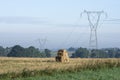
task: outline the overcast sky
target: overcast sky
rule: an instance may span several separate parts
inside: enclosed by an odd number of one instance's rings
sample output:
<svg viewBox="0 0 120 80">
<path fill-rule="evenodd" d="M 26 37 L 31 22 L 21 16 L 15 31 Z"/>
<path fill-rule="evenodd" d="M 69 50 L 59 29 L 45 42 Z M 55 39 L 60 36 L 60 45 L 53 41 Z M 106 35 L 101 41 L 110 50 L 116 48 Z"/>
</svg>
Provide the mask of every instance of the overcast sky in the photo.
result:
<svg viewBox="0 0 120 80">
<path fill-rule="evenodd" d="M 90 31 L 89 25 L 87 19 L 87 15 L 83 15 L 83 17 L 80 17 L 80 13 L 84 11 L 84 10 L 93 11 L 100 11 L 102 10 L 106 12 L 108 17 L 107 16 L 107 20 L 112 20 L 114 19 L 116 21 L 102 21 L 104 20 L 104 16 L 101 17 L 100 24 L 98 28 L 98 40 L 99 48 L 110 47 L 120 47 L 120 13 L 119 9 L 120 5 L 120 1 L 118 0 L 0 0 L 0 45 L 5 47 L 10 46 L 12 46 L 18 44 L 27 47 L 31 45 L 38 47 L 40 46 L 38 39 L 47 39 L 45 47 L 53 49 L 58 48 L 64 48 L 73 46 L 74 47 L 88 47 L 88 46 Z M 42 41 L 41 41 L 41 42 L 45 43 Z"/>
</svg>

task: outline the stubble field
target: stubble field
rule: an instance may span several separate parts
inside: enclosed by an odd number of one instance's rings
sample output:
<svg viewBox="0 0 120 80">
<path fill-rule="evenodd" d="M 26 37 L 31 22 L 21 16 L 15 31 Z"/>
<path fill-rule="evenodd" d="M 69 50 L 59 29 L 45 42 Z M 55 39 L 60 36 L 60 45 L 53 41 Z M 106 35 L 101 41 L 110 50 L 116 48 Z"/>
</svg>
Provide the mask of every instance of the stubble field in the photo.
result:
<svg viewBox="0 0 120 80">
<path fill-rule="evenodd" d="M 69 63 L 63 63 L 55 62 L 55 59 L 53 58 L 14 58 L 10 57 L 12 58 L 1 57 L 0 60 L 0 80 L 5 80 L 5 78 L 9 80 L 10 79 L 19 78 L 23 78 L 39 76 L 51 76 L 55 74 L 61 74 L 65 73 L 69 74 L 78 72 L 82 72 L 87 70 L 94 71 L 101 69 L 119 68 L 120 68 L 120 61 L 119 57 L 118 59 L 112 58 L 114 59 L 109 58 L 103 59 L 96 59 L 98 58 L 94 59 L 80 58 L 75 58 L 73 59 L 71 58 Z M 37 79 L 32 79 L 35 80 Z"/>
</svg>

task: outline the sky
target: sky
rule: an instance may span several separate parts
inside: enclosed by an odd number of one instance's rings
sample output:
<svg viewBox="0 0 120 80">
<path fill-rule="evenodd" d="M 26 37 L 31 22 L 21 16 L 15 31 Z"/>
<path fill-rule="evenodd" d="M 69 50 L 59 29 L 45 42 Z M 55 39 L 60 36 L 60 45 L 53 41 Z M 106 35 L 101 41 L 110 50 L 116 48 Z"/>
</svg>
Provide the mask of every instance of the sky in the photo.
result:
<svg viewBox="0 0 120 80">
<path fill-rule="evenodd" d="M 89 39 L 90 31 L 89 23 L 87 19 L 87 14 L 83 14 L 82 18 L 80 15 L 84 10 L 91 11 L 103 11 L 106 13 L 102 14 L 99 25 L 97 29 L 98 41 L 99 48 L 118 47 L 120 47 L 120 36 L 119 38 L 120 32 L 120 13 L 119 9 L 120 5 L 120 1 L 118 0 L 0 0 L 0 46 L 9 47 L 11 47 L 17 44 L 26 47 L 30 46 L 34 46 L 39 48 L 44 45 L 44 48 L 56 49 L 61 48 L 67 48 L 72 46 L 75 47 L 88 47 L 89 43 Z M 107 19 L 104 15 L 107 14 Z M 39 43 L 40 40 L 42 44 Z"/>
</svg>

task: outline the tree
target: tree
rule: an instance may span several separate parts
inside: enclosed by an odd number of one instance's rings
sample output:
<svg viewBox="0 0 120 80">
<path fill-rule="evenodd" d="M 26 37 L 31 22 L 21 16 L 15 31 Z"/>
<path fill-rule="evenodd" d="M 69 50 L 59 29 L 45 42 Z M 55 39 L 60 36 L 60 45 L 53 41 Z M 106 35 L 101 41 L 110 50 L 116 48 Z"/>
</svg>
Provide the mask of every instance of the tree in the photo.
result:
<svg viewBox="0 0 120 80">
<path fill-rule="evenodd" d="M 6 56 L 5 51 L 5 50 L 1 45 L 0 47 L 0 56 Z"/>
<path fill-rule="evenodd" d="M 46 58 L 47 57 L 51 57 L 51 50 L 47 49 L 45 49 Z"/>
<path fill-rule="evenodd" d="M 15 45 L 7 56 L 10 57 L 25 57 L 26 56 L 25 53 L 25 49 L 19 45 L 16 45 L 16 47 Z"/>
<path fill-rule="evenodd" d="M 26 48 L 26 53 L 27 57 L 39 57 L 40 55 L 40 54 L 39 50 L 32 46 L 28 47 L 30 48 Z"/>
<path fill-rule="evenodd" d="M 75 48 L 71 47 L 67 50 L 70 51 L 75 51 Z"/>
<path fill-rule="evenodd" d="M 87 48 L 80 48 L 82 47 L 78 48 L 75 52 L 76 53 L 73 53 L 71 57 L 76 57 L 87 58 L 88 56 L 89 50 L 88 52 Z"/>
<path fill-rule="evenodd" d="M 27 58 L 28 57 L 45 57 L 43 53 L 39 51 L 39 49 L 32 46 L 30 46 L 30 47 L 26 49 Z"/>
</svg>

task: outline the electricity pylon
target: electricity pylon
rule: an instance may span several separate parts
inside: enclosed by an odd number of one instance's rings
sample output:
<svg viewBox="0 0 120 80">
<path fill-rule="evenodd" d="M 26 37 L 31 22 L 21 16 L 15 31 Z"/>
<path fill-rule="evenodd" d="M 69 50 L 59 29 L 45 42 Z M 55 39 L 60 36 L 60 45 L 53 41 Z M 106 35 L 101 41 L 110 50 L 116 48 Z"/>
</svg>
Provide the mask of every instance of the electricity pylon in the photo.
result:
<svg viewBox="0 0 120 80">
<path fill-rule="evenodd" d="M 39 45 L 40 49 L 40 51 L 42 51 L 47 47 L 45 46 L 47 42 L 47 38 L 43 39 L 38 39 L 40 47 Z"/>
<path fill-rule="evenodd" d="M 89 53 L 88 57 L 90 57 L 90 53 L 91 55 L 92 51 L 95 51 L 98 49 L 98 45 L 97 32 L 97 27 L 98 27 L 101 16 L 101 15 L 105 13 L 104 11 L 86 11 L 85 9 L 83 13 L 81 13 L 81 17 L 84 12 L 85 14 L 86 12 L 89 23 L 90 29 L 90 34 L 89 47 Z M 96 56 L 99 57 L 99 56 L 100 55 Z M 107 15 L 106 16 L 107 18 Z M 95 50 L 93 50 L 93 49 L 94 49 Z"/>
</svg>

